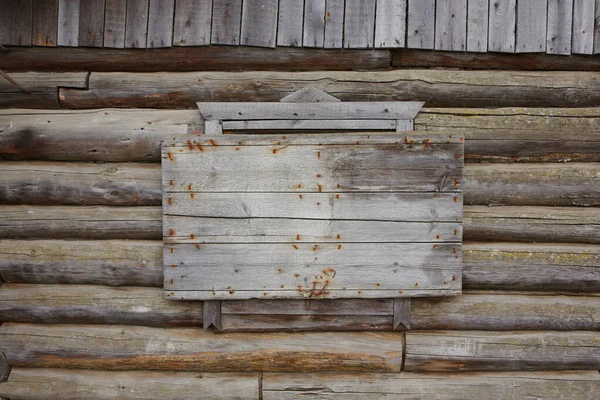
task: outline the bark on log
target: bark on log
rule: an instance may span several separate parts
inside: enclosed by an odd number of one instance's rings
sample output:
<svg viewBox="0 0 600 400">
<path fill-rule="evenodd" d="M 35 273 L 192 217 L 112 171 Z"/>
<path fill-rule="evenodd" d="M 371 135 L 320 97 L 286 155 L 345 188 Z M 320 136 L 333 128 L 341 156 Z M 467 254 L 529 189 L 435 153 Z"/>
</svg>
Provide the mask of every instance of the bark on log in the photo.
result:
<svg viewBox="0 0 600 400">
<path fill-rule="evenodd" d="M 9 364 L 15 367 L 38 367 L 113 370 L 136 370 L 145 369 L 179 371 L 242 372 L 315 372 L 319 371 L 400 372 L 402 360 L 403 336 L 397 333 L 360 332 L 356 333 L 309 333 L 233 334 L 221 335 L 196 329 L 171 329 L 123 326 L 57 325 L 40 325 L 5 323 L 0 328 L 0 350 L 5 352 Z"/>
<path fill-rule="evenodd" d="M 88 72 L 53 73 L 37 72 L 28 72 L 23 73 L 10 74 L 11 78 L 17 82 L 25 91 L 9 82 L 3 78 L 0 79 L 0 108 L 37 108 L 60 108 L 58 96 L 59 88 L 71 88 L 75 90 L 87 89 Z"/>
<path fill-rule="evenodd" d="M 600 370 L 600 332 L 525 332 L 509 333 L 474 331 L 410 331 L 406 335 L 405 371 L 412 372 L 492 371 L 540 371 L 563 370 Z"/>
<path fill-rule="evenodd" d="M 133 371 L 121 372 L 28 368 L 14 368 L 8 381 L 0 385 L 0 395 L 14 400 L 44 400 L 49 399 L 80 400 L 84 398 L 90 400 L 111 400 L 115 399 L 130 400 L 149 399 L 174 400 L 198 398 L 199 394 L 202 398 L 216 398 L 226 400 L 259 399 L 259 377 L 257 373 L 216 373 L 170 372 Z M 582 379 L 573 375 L 572 380 Z"/>
<path fill-rule="evenodd" d="M 139 107 L 150 108 L 195 108 L 197 101 L 277 101 L 309 84 L 345 101 L 425 101 L 428 107 L 593 107 L 600 103 L 600 87 L 594 72 L 523 72 L 516 74 L 509 71 L 497 71 L 493 73 L 482 71 L 411 70 L 396 70 L 380 72 L 245 72 L 237 73 L 215 72 L 175 73 L 91 73 L 88 91 L 61 89 L 59 93 L 61 106 L 67 108 Z"/>
</svg>

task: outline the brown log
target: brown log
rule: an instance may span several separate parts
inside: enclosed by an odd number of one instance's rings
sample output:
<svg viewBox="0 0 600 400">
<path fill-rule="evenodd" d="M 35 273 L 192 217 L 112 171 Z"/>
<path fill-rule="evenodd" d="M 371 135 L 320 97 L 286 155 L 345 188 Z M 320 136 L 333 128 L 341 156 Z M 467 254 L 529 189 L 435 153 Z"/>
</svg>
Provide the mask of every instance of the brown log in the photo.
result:
<svg viewBox="0 0 600 400">
<path fill-rule="evenodd" d="M 520 332 L 510 333 L 475 331 L 409 331 L 406 335 L 405 371 L 412 372 L 492 371 L 540 371 L 563 370 L 600 370 L 600 333 L 579 331 L 573 332 Z"/>
<path fill-rule="evenodd" d="M 75 90 L 81 90 L 87 87 L 88 72 L 55 73 L 35 72 L 25 72 L 27 73 L 8 74 L 19 86 L 16 86 L 0 76 L 0 108 L 60 108 L 58 96 L 59 88 L 64 87 L 72 88 Z"/>
<path fill-rule="evenodd" d="M 10 365 L 16 367 L 30 367 L 118 370 L 138 370 L 143 369 L 181 371 L 240 372 L 312 372 L 316 371 L 401 372 L 403 337 L 400 333 L 369 332 L 347 333 L 341 332 L 248 334 L 234 333 L 223 335 L 190 328 L 169 329 L 126 326 L 58 325 L 41 325 L 5 323 L 0 327 L 0 351 L 4 351 Z"/>
</svg>

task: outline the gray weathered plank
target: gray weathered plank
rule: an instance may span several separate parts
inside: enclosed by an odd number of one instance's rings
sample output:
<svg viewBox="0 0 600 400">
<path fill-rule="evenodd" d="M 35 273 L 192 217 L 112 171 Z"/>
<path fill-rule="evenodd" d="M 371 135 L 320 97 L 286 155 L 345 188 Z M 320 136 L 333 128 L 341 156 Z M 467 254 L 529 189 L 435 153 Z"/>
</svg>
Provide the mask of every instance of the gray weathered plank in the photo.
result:
<svg viewBox="0 0 600 400">
<path fill-rule="evenodd" d="M 398 125 L 397 120 L 301 120 L 259 120 L 257 121 L 249 120 L 247 121 L 225 121 L 222 126 L 224 131 L 233 130 L 246 130 L 250 131 L 257 130 L 295 130 L 299 131 L 306 130 L 362 130 L 366 131 L 375 130 L 386 130 L 395 131 Z"/>
<path fill-rule="evenodd" d="M 304 0 L 279 0 L 278 22 L 277 33 L 277 45 L 279 46 L 302 47 L 303 29 L 303 18 L 298 17 L 304 14 Z"/>
<path fill-rule="evenodd" d="M 573 21 L 572 44 L 571 52 L 574 54 L 593 54 L 594 40 L 595 10 L 595 0 L 574 0 L 573 15 Z"/>
<path fill-rule="evenodd" d="M 408 5 L 407 48 L 434 49 L 435 5 L 435 0 L 421 0 L 419 1 L 409 1 Z"/>
<path fill-rule="evenodd" d="M 104 47 L 111 48 L 125 48 L 125 39 L 127 0 L 106 0 L 105 7 L 104 36 Z"/>
<path fill-rule="evenodd" d="M 573 0 L 548 0 L 547 35 L 547 40 L 546 53 L 551 54 L 568 55 L 571 53 L 573 12 Z"/>
<path fill-rule="evenodd" d="M 515 51 L 516 8 L 516 0 L 490 0 L 489 13 L 488 36 L 488 51 L 497 52 L 507 52 L 511 53 Z"/>
<path fill-rule="evenodd" d="M 147 40 L 148 20 L 148 4 L 149 0 L 127 0 L 126 24 L 125 39 L 125 48 L 145 48 Z"/>
<path fill-rule="evenodd" d="M 600 0 L 596 0 L 595 13 L 594 35 L 594 54 L 596 54 L 600 53 Z"/>
<path fill-rule="evenodd" d="M 104 41 L 103 35 L 104 33 L 104 24 L 105 0 L 80 0 L 79 33 L 79 46 L 84 47 L 103 47 Z"/>
<path fill-rule="evenodd" d="M 173 46 L 196 46 L 209 45 L 211 40 L 212 0 L 177 0 L 175 6 Z"/>
<path fill-rule="evenodd" d="M 221 301 L 203 301 L 203 329 L 206 330 L 214 329 L 217 330 L 221 330 L 222 326 L 221 319 Z"/>
<path fill-rule="evenodd" d="M 58 13 L 58 0 L 33 0 L 32 5 L 32 45 L 37 46 L 48 46 L 53 47 L 57 45 Z"/>
<path fill-rule="evenodd" d="M 380 316 L 382 315 L 278 315 L 271 313 L 247 315 L 235 314 L 237 315 L 222 315 L 222 332 L 262 332 L 291 331 L 295 332 L 310 331 L 391 331 L 393 326 L 392 323 L 393 317 L 390 315 Z M 309 300 L 293 300 L 299 302 L 303 305 Z M 342 299 L 343 303 L 351 299 Z M 310 304 L 314 301 L 310 299 Z M 336 300 L 326 300 L 330 302 Z M 268 300 L 259 300 L 263 302 Z M 285 300 L 276 300 L 278 302 Z M 228 303 L 231 301 L 221 303 Z"/>
<path fill-rule="evenodd" d="M 58 23 L 57 42 L 58 46 L 64 46 L 77 47 L 79 44 L 79 36 L 80 0 L 59 0 L 58 17 Z"/>
<path fill-rule="evenodd" d="M 375 37 L 374 48 L 394 48 L 405 47 L 406 43 L 406 26 L 407 4 L 407 0 L 377 0 L 376 8 L 375 29 Z"/>
<path fill-rule="evenodd" d="M 31 46 L 32 42 L 32 0 L 4 0 L 0 2 L 0 25 L 3 29 L 0 29 L 0 44 L 4 45 L 25 46 Z"/>
<path fill-rule="evenodd" d="M 519 0 L 517 3 L 516 42 L 516 53 L 546 52 L 546 36 L 547 14 L 547 0 Z"/>
<path fill-rule="evenodd" d="M 467 0 L 437 0 L 436 4 L 435 37 L 435 50 L 466 51 L 467 35 Z"/>
<path fill-rule="evenodd" d="M 488 24 L 489 20 L 488 13 L 489 0 L 468 0 L 467 21 L 467 51 L 472 52 L 487 52 L 488 42 Z"/>
<path fill-rule="evenodd" d="M 393 330 L 411 330 L 411 303 L 411 298 L 406 298 L 404 299 L 393 299 Z"/>
<path fill-rule="evenodd" d="M 342 48 L 344 40 L 344 14 L 345 16 L 344 0 L 327 0 L 326 6 L 324 36 L 324 48 Z"/>
<path fill-rule="evenodd" d="M 173 29 L 175 6 L 175 0 L 150 0 L 148 12 L 148 31 L 146 47 L 149 48 L 158 48 L 171 47 L 173 42 Z"/>
<path fill-rule="evenodd" d="M 345 14 L 344 19 L 344 48 L 373 48 L 374 44 L 375 18 L 375 14 L 376 0 L 346 0 Z"/>
<path fill-rule="evenodd" d="M 241 20 L 241 45 L 268 47 L 276 47 L 278 6 L 278 0 L 244 0 L 243 4 Z"/>
<path fill-rule="evenodd" d="M 229 1 L 213 1 L 211 41 L 212 44 L 231 45 L 240 45 L 242 1 L 240 0 L 231 0 Z"/>
<path fill-rule="evenodd" d="M 303 41 L 303 47 L 311 47 L 322 48 L 324 45 L 325 21 L 326 0 L 305 0 L 304 7 L 304 18 Z"/>
</svg>

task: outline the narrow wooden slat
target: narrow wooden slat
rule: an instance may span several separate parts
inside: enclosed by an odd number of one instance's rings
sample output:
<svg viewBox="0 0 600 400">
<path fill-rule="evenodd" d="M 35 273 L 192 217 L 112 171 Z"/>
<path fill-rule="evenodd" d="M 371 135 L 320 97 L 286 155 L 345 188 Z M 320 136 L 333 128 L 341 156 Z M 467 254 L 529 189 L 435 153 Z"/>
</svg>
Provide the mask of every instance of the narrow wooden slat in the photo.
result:
<svg viewBox="0 0 600 400">
<path fill-rule="evenodd" d="M 241 20 L 242 4 L 242 0 L 231 0 L 226 2 L 222 1 L 213 1 L 212 17 L 211 44 L 231 45 L 239 45 L 240 43 Z"/>
<path fill-rule="evenodd" d="M 393 313 L 393 299 L 355 299 L 333 300 L 324 300 L 312 299 L 309 301 L 287 300 L 262 300 L 235 300 L 223 302 L 221 311 L 223 315 L 260 315 L 264 314 L 285 315 L 317 315 L 340 316 L 366 316 L 370 315 L 383 316 L 391 316 Z"/>
<path fill-rule="evenodd" d="M 0 29 L 0 44 L 4 45 L 25 46 L 31 46 L 32 42 L 32 0 L 5 0 L 0 2 L 0 25 L 3 29 Z"/>
<path fill-rule="evenodd" d="M 244 0 L 243 3 L 241 21 L 241 45 L 268 47 L 276 47 L 278 6 L 278 0 Z"/>
<path fill-rule="evenodd" d="M 571 52 L 574 54 L 593 54 L 594 40 L 595 12 L 595 0 L 574 0 L 573 15 L 573 21 L 572 44 Z"/>
<path fill-rule="evenodd" d="M 517 3 L 516 42 L 516 53 L 546 52 L 546 38 L 547 12 L 548 0 L 519 0 Z"/>
<path fill-rule="evenodd" d="M 322 48 L 324 45 L 325 19 L 326 0 L 305 0 L 304 5 L 304 17 L 303 40 L 303 47 L 311 47 Z"/>
<path fill-rule="evenodd" d="M 375 29 L 375 48 L 394 48 L 405 47 L 406 43 L 406 30 L 407 0 L 377 0 L 376 8 Z"/>
<path fill-rule="evenodd" d="M 105 7 L 104 39 L 104 47 L 111 48 L 125 48 L 125 38 L 127 2 L 126 0 L 106 0 Z"/>
<path fill-rule="evenodd" d="M 344 48 L 374 48 L 375 13 L 376 0 L 346 0 L 346 4 L 344 22 Z"/>
<path fill-rule="evenodd" d="M 435 50 L 465 51 L 467 42 L 467 0 L 438 0 L 436 3 L 435 38 Z"/>
<path fill-rule="evenodd" d="M 198 46 L 209 45 L 211 40 L 212 0 L 177 0 L 175 6 L 174 29 L 173 46 Z"/>
<path fill-rule="evenodd" d="M 148 14 L 149 0 L 127 0 L 126 24 L 125 39 L 125 48 L 145 48 L 147 40 L 148 18 Z"/>
<path fill-rule="evenodd" d="M 221 322 L 221 301 L 203 301 L 203 329 L 206 330 L 214 329 L 215 330 L 221 330 L 222 325 Z"/>
<path fill-rule="evenodd" d="M 80 0 L 79 33 L 79 46 L 86 47 L 103 47 L 104 40 L 103 36 L 104 32 L 104 24 L 105 2 L 104 0 Z"/>
<path fill-rule="evenodd" d="M 298 17 L 304 13 L 304 0 L 279 0 L 278 22 L 277 33 L 277 46 L 302 47 L 303 27 L 303 18 Z"/>
<path fill-rule="evenodd" d="M 571 52 L 573 12 L 573 0 L 548 0 L 547 35 L 547 41 L 546 52 L 550 54 L 569 55 Z"/>
<path fill-rule="evenodd" d="M 407 299 L 393 299 L 393 330 L 411 330 L 411 309 L 412 305 L 410 297 Z"/>
<path fill-rule="evenodd" d="M 397 127 L 397 121 L 393 120 L 259 120 L 257 121 L 249 120 L 247 121 L 224 121 L 223 126 L 224 131 L 233 130 L 246 130 L 250 131 L 259 130 L 296 130 L 300 131 L 305 130 L 362 130 L 366 131 L 373 130 L 386 130 L 395 131 Z"/>
<path fill-rule="evenodd" d="M 57 42 L 58 46 L 64 46 L 77 47 L 79 44 L 79 34 L 80 0 L 59 0 Z"/>
<path fill-rule="evenodd" d="M 175 6 L 175 0 L 150 0 L 148 12 L 148 31 L 146 47 L 149 48 L 158 48 L 171 47 L 173 42 L 173 29 Z"/>
<path fill-rule="evenodd" d="M 342 48 L 344 40 L 344 32 L 345 0 L 327 0 L 326 4 L 324 36 L 324 48 Z"/>
<path fill-rule="evenodd" d="M 366 315 L 368 316 L 344 315 L 288 315 L 261 314 L 257 315 L 222 315 L 222 332 L 266 332 L 289 331 L 297 332 L 310 331 L 392 331 L 392 316 Z M 303 304 L 306 302 L 302 300 L 294 300 Z M 347 301 L 350 299 L 345 299 L 342 301 Z M 222 302 L 227 303 L 232 301 Z"/>
<path fill-rule="evenodd" d="M 468 52 L 487 52 L 488 30 L 488 20 L 489 22 L 488 12 L 489 0 L 467 0 L 467 46 L 466 48 Z"/>
<path fill-rule="evenodd" d="M 37 46 L 48 46 L 53 47 L 57 45 L 58 13 L 58 0 L 33 0 L 32 5 L 32 45 Z"/>
<path fill-rule="evenodd" d="M 490 0 L 489 12 L 488 51 L 497 52 L 507 52 L 511 53 L 515 51 L 515 38 L 516 16 L 516 0 Z"/>
<path fill-rule="evenodd" d="M 428 49 L 434 49 L 435 7 L 435 0 L 422 0 L 420 1 L 408 1 L 408 8 L 407 47 L 409 48 Z"/>
<path fill-rule="evenodd" d="M 594 35 L 594 54 L 596 54 L 600 53 L 600 0 L 596 0 L 595 13 Z"/>
</svg>

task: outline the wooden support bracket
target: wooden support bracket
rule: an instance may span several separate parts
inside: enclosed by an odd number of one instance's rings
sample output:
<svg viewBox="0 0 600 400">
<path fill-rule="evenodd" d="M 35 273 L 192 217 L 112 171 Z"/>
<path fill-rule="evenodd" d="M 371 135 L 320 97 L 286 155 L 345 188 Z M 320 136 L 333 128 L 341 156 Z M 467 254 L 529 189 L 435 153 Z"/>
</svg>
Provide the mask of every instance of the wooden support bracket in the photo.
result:
<svg viewBox="0 0 600 400">
<path fill-rule="evenodd" d="M 411 298 L 396 298 L 394 301 L 393 310 L 394 314 L 393 317 L 393 329 L 402 331 L 405 330 L 410 330 Z"/>
<path fill-rule="evenodd" d="M 214 330 L 221 331 L 221 301 L 203 301 L 203 330 Z"/>
</svg>

